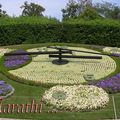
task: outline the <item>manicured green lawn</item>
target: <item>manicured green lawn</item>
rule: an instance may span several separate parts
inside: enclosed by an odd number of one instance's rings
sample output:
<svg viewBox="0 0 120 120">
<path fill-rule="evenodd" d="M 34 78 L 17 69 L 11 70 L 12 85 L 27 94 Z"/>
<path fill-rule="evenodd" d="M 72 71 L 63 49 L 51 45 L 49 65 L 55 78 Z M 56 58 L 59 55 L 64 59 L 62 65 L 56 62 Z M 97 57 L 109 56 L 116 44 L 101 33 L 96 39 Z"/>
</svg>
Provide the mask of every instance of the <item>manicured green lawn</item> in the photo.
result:
<svg viewBox="0 0 120 120">
<path fill-rule="evenodd" d="M 113 119 L 114 117 L 114 113 L 112 101 L 112 95 L 110 95 L 110 101 L 108 106 L 104 109 L 99 110 L 91 112 L 70 112 L 62 111 L 64 112 L 59 111 L 56 113 L 47 113 L 47 112 L 50 108 L 44 105 L 43 107 L 43 111 L 40 113 L 22 113 L 4 114 L 0 114 L 0 118 L 4 117 L 5 118 L 14 118 L 29 119 L 46 120 L 81 120 L 94 120 L 109 119 Z M 15 92 L 13 96 L 6 99 L 5 99 L 4 103 L 6 104 L 8 103 L 13 104 L 19 104 L 24 103 L 24 104 L 28 103 L 32 103 L 31 102 L 33 98 L 39 103 L 45 90 L 49 89 L 48 87 L 38 86 L 32 86 L 20 83 L 10 79 L 5 76 L 1 73 L 0 74 L 0 80 L 4 80 L 8 83 L 12 85 L 15 89 Z M 120 94 L 114 94 L 115 98 L 117 113 L 117 114 L 120 119 Z M 23 48 L 27 49 L 28 48 L 41 46 L 38 44 L 36 45 L 30 45 L 14 46 L 15 49 L 16 48 Z M 117 58 L 117 63 L 118 67 L 115 73 L 114 74 L 120 71 L 120 61 L 119 63 Z M 11 47 L 12 49 L 13 47 L 13 46 Z"/>
</svg>

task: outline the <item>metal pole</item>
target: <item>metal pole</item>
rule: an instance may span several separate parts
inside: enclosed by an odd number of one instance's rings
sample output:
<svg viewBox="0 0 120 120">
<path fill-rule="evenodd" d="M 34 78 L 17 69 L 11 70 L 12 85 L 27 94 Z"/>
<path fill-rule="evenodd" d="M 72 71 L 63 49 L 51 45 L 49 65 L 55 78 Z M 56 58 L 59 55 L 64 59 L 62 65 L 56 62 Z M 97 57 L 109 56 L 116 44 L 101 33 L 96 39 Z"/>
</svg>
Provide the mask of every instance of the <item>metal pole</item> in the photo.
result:
<svg viewBox="0 0 120 120">
<path fill-rule="evenodd" d="M 114 96 L 112 96 L 113 105 L 114 111 L 115 120 L 117 120 L 117 116 L 116 107 L 115 103 Z"/>
<path fill-rule="evenodd" d="M 59 63 L 63 62 L 62 61 L 62 57 L 61 54 L 62 56 L 62 51 L 60 47 L 59 52 Z"/>
</svg>

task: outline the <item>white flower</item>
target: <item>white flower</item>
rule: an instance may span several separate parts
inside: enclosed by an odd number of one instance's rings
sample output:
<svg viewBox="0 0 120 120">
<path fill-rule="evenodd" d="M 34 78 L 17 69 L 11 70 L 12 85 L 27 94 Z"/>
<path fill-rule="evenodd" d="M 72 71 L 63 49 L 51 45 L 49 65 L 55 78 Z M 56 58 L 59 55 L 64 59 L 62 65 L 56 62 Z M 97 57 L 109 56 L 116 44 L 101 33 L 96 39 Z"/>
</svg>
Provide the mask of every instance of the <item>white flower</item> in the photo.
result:
<svg viewBox="0 0 120 120">
<path fill-rule="evenodd" d="M 115 53 L 120 54 L 120 48 L 114 47 L 104 47 L 103 50 L 103 52 L 110 53 Z"/>
<path fill-rule="evenodd" d="M 79 111 L 88 111 L 95 110 L 99 108 L 103 108 L 107 105 L 109 101 L 109 97 L 107 93 L 101 88 L 99 88 L 94 86 L 82 85 L 66 86 L 62 86 L 58 85 L 60 86 L 55 86 L 46 91 L 45 92 L 43 97 L 46 102 L 47 103 L 52 105 L 58 109 L 62 110 Z M 59 98 L 60 96 L 60 100 Z"/>
<path fill-rule="evenodd" d="M 5 53 L 11 52 L 12 51 L 16 49 L 3 48 L 4 47 L 0 48 L 0 56 L 1 58 L 4 54 Z"/>
</svg>

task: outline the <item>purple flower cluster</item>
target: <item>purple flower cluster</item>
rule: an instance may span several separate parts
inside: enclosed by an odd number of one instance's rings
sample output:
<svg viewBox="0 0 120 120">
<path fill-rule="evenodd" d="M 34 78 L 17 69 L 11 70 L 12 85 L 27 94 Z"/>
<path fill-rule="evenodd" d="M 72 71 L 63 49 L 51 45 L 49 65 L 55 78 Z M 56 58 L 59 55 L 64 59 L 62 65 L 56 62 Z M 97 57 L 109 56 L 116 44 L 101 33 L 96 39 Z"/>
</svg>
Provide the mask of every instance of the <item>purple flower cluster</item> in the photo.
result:
<svg viewBox="0 0 120 120">
<path fill-rule="evenodd" d="M 120 92 L 120 73 L 118 74 L 117 75 L 110 78 L 108 78 L 104 80 L 100 81 L 94 84 L 97 86 L 102 88 L 108 92 L 109 93 L 115 93 Z"/>
<path fill-rule="evenodd" d="M 120 54 L 118 53 L 112 53 L 112 56 L 119 57 L 120 59 Z"/>
<path fill-rule="evenodd" d="M 12 86 L 10 85 L 5 83 L 5 81 L 0 81 L 0 96 L 5 96 L 12 91 Z"/>
<path fill-rule="evenodd" d="M 26 63 L 31 59 L 29 55 L 16 55 L 12 56 L 6 56 L 5 58 L 5 62 L 4 63 L 5 67 L 10 68 L 15 68 L 20 66 Z M 14 53 L 26 53 L 26 51 L 24 50 L 19 50 Z"/>
</svg>

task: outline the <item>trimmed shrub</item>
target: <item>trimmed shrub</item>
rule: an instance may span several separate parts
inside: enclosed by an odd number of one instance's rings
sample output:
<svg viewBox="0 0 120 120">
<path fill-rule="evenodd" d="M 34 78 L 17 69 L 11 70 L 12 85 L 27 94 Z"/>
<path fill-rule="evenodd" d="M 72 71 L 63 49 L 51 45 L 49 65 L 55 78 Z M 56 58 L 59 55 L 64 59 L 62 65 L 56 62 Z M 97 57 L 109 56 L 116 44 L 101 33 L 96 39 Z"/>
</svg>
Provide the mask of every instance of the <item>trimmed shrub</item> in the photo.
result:
<svg viewBox="0 0 120 120">
<path fill-rule="evenodd" d="M 53 43 L 57 42 L 70 43 L 90 44 L 100 45 L 109 46 L 115 46 L 119 47 L 120 45 L 120 23 L 119 21 L 103 19 L 90 20 L 78 19 L 72 19 L 65 21 L 61 23 L 54 19 L 50 19 L 42 17 L 21 17 L 19 18 L 1 18 L 0 21 L 0 45 L 8 45 L 21 44 L 30 43 L 28 44 L 35 43 Z"/>
<path fill-rule="evenodd" d="M 24 17 L 22 18 L 5 18 L 5 19 L 4 23 L 3 20 L 0 20 L 0 45 L 11 45 L 15 44 L 30 43 L 36 43 L 53 42 L 57 42 L 56 40 L 60 39 L 59 38 L 60 28 L 60 24 L 56 20 L 44 18 L 34 17 Z"/>
<path fill-rule="evenodd" d="M 70 20 L 63 23 L 64 25 L 63 33 L 64 33 L 62 37 L 63 38 L 65 42 L 79 43 L 86 44 L 94 44 L 98 45 L 113 46 L 120 46 L 120 22 L 111 20 L 106 20 L 102 19 L 104 20 L 93 20 L 89 21 L 81 20 Z"/>
</svg>

